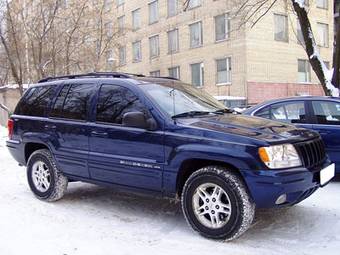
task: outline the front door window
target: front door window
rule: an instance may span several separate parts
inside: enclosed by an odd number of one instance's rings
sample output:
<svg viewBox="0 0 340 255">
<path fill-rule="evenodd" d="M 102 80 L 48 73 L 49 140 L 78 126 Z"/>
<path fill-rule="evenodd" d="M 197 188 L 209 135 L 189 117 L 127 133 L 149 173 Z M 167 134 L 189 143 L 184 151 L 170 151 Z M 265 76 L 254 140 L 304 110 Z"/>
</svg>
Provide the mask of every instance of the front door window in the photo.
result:
<svg viewBox="0 0 340 255">
<path fill-rule="evenodd" d="M 338 125 L 340 125 L 340 103 L 335 102 L 319 101 L 313 101 L 312 104 L 317 124 Z"/>
</svg>

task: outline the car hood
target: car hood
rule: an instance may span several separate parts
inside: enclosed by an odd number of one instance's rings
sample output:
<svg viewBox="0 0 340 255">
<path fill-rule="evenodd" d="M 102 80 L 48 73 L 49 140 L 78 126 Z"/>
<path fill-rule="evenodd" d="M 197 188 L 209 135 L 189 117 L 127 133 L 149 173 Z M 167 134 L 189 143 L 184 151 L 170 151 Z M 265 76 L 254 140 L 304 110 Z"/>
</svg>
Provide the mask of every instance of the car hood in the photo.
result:
<svg viewBox="0 0 340 255">
<path fill-rule="evenodd" d="M 221 115 L 193 118 L 186 118 L 178 119 L 177 123 L 188 127 L 207 130 L 246 137 L 264 141 L 271 143 L 271 144 L 287 142 L 298 142 L 313 139 L 319 136 L 316 132 L 297 127 L 283 123 L 261 118 L 241 115 L 229 114 L 225 114 Z"/>
</svg>

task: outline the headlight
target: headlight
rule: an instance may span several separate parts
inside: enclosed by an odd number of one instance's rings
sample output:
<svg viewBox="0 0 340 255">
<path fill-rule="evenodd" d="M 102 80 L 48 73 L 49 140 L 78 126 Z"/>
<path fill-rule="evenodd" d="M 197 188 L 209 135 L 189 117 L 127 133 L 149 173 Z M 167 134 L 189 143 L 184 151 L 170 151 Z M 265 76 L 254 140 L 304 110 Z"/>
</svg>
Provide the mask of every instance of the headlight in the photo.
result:
<svg viewBox="0 0 340 255">
<path fill-rule="evenodd" d="M 269 168 L 274 169 L 297 167 L 298 167 L 302 165 L 301 161 L 297 152 L 293 145 L 289 144 L 286 144 L 282 145 L 278 145 L 266 147 L 263 147 L 259 148 L 259 154 L 261 159 Z"/>
</svg>

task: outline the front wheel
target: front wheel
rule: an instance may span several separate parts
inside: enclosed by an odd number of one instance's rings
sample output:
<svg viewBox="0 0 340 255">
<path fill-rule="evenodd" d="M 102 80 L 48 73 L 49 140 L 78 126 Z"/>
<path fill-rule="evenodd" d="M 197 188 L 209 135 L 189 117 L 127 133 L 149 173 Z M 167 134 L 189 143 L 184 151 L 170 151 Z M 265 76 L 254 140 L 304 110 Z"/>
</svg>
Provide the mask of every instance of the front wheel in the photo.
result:
<svg viewBox="0 0 340 255">
<path fill-rule="evenodd" d="M 255 206 L 250 197 L 244 183 L 237 174 L 222 167 L 209 166 L 201 169 L 192 174 L 186 182 L 182 194 L 182 210 L 187 221 L 194 230 L 206 237 L 215 239 L 232 240 L 238 237 L 248 229 L 253 221 L 255 212 Z"/>
</svg>

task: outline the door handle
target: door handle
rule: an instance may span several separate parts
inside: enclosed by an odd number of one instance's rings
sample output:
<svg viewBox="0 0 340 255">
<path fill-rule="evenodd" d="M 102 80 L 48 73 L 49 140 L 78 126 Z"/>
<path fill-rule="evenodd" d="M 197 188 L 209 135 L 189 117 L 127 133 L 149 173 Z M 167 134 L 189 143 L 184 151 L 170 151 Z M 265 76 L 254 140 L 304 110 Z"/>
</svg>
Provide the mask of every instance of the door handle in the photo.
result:
<svg viewBox="0 0 340 255">
<path fill-rule="evenodd" d="M 109 133 L 105 132 L 92 131 L 91 134 L 91 136 L 98 137 L 106 137 L 109 135 L 107 134 Z"/>
<path fill-rule="evenodd" d="M 320 136 L 321 135 L 325 135 L 330 134 L 330 131 L 319 131 Z"/>
<path fill-rule="evenodd" d="M 47 123 L 44 127 L 45 130 L 55 130 L 58 128 L 54 125 L 47 125 Z"/>
</svg>

